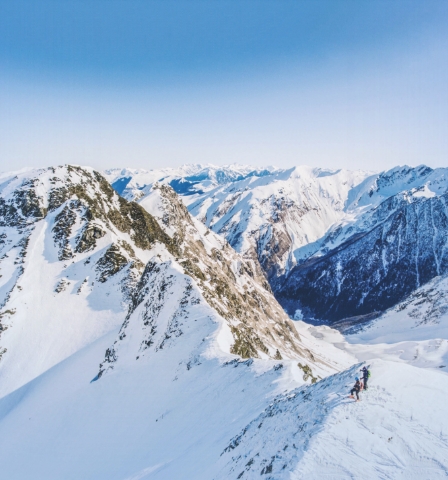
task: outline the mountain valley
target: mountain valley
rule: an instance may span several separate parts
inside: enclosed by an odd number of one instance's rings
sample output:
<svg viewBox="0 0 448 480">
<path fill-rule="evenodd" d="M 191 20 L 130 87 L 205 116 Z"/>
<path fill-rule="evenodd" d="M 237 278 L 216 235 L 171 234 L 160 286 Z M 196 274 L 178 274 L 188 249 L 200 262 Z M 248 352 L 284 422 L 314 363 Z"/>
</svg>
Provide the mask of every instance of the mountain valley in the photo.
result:
<svg viewBox="0 0 448 480">
<path fill-rule="evenodd" d="M 448 300 L 446 243 L 448 219 L 448 170 L 425 167 L 399 167 L 380 173 L 298 167 L 284 170 L 272 167 L 193 165 L 158 170 L 112 169 L 100 173 L 91 168 L 70 165 L 0 174 L 0 458 L 2 475 L 9 479 L 177 479 L 422 478 L 446 478 L 447 472 L 448 427 L 444 400 L 448 392 Z M 372 376 L 359 404 L 346 397 L 363 365 L 369 365 Z"/>
</svg>

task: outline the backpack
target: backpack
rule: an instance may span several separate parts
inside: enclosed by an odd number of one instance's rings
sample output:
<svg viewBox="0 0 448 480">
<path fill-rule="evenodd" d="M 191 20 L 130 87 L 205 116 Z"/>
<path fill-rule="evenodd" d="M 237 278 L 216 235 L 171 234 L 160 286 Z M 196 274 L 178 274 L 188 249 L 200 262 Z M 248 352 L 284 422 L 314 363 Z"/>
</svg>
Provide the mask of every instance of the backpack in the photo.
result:
<svg viewBox="0 0 448 480">
<path fill-rule="evenodd" d="M 367 378 L 370 378 L 371 374 L 370 370 L 367 370 Z"/>
</svg>

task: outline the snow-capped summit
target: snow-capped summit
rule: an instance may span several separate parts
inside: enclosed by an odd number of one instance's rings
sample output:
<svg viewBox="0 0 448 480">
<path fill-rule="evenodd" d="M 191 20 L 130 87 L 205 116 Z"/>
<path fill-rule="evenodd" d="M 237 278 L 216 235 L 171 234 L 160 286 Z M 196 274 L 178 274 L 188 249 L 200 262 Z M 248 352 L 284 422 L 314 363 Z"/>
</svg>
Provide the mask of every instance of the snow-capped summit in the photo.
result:
<svg viewBox="0 0 448 480">
<path fill-rule="evenodd" d="M 250 177 L 260 177 L 275 171 L 275 167 L 258 168 L 247 165 L 240 165 L 236 164 L 219 166 L 211 164 L 187 164 L 177 168 L 168 168 L 151 170 L 137 169 L 109 169 L 102 172 L 117 192 L 128 200 L 137 200 L 143 196 L 145 191 L 149 191 L 154 182 L 169 184 L 178 194 L 186 196 L 204 193 L 218 186 L 227 184 Z"/>
<path fill-rule="evenodd" d="M 249 167 L 222 166 L 234 171 L 218 178 L 219 167 L 204 166 L 196 172 L 163 179 L 161 183 L 168 183 L 177 189 L 190 212 L 212 230 L 227 240 L 231 246 L 245 257 L 259 262 L 275 294 L 290 316 L 318 321 L 336 321 L 361 315 L 376 315 L 399 302 L 424 283 L 445 272 L 443 241 L 445 227 L 444 200 L 448 185 L 448 170 L 421 165 L 417 167 L 402 166 L 380 173 L 322 169 L 302 166 L 284 170 L 274 169 L 250 172 Z M 147 193 L 143 187 L 138 198 L 143 198 Z M 408 259 L 416 256 L 418 260 L 413 262 Z"/>
<path fill-rule="evenodd" d="M 122 325 L 122 332 L 126 332 L 133 313 L 140 304 L 149 306 L 137 321 L 141 330 L 136 356 L 154 342 L 153 331 L 165 331 L 165 336 L 170 337 L 179 325 L 202 304 L 206 304 L 211 317 L 221 326 L 220 342 L 223 350 L 243 357 L 296 358 L 313 363 L 317 359 L 301 341 L 288 317 L 276 301 L 266 280 L 257 263 L 242 259 L 224 240 L 208 230 L 201 222 L 192 218 L 170 186 L 155 184 L 139 204 L 121 198 L 100 174 L 87 167 L 66 166 L 30 171 L 3 177 L 0 206 L 2 269 L 0 280 L 1 307 L 0 364 L 1 392 L 6 393 L 25 383 L 104 334 Z M 187 296 L 193 302 L 188 314 L 184 312 L 182 292 L 190 292 Z M 172 283 L 175 301 L 168 302 L 168 286 Z M 166 312 L 161 310 L 167 302 L 170 306 Z M 120 341 L 127 335 L 121 332 Z"/>
<path fill-rule="evenodd" d="M 4 478 L 57 480 L 61 478 L 124 480 L 185 478 L 199 480 L 270 478 L 287 479 L 334 477 L 361 478 L 443 478 L 448 471 L 445 402 L 447 391 L 447 278 L 445 274 L 446 194 L 444 171 L 402 167 L 380 174 L 313 169 L 308 167 L 252 173 L 250 169 L 222 176 L 204 166 L 176 177 L 147 173 L 150 182 L 134 183 L 138 196 L 129 191 L 131 202 L 116 193 L 103 176 L 89 168 L 68 166 L 20 172 L 0 177 L 0 389 L 0 465 Z M 406 296 L 406 285 L 412 292 L 384 314 L 376 311 L 347 319 L 345 312 L 360 309 L 359 293 L 366 306 L 386 305 L 391 294 Z M 279 299 L 296 319 L 321 313 L 320 321 L 333 315 L 339 330 L 290 320 L 272 294 L 267 275 Z M 361 366 L 368 364 L 373 374 L 359 404 L 347 397 Z M 194 186 L 179 197 L 172 187 L 190 181 Z M 190 178 L 205 169 L 204 178 Z M 414 287 L 416 271 L 422 285 Z"/>
</svg>

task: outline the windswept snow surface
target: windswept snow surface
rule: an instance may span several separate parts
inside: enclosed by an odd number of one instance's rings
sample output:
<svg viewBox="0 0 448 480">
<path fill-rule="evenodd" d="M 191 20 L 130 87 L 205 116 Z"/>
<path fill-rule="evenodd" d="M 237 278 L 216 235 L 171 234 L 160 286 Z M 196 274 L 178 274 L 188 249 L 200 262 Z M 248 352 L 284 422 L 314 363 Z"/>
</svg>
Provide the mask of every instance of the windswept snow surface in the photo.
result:
<svg viewBox="0 0 448 480">
<path fill-rule="evenodd" d="M 448 477 L 448 417 L 445 410 L 448 393 L 448 284 L 445 276 L 436 277 L 373 322 L 350 327 L 344 334 L 327 326 L 313 326 L 299 320 L 292 325 L 273 298 L 254 261 L 244 261 L 226 242 L 190 216 L 170 188 L 153 185 L 158 174 L 147 184 L 130 186 L 140 191 L 141 207 L 118 198 L 91 169 L 54 170 L 0 176 L 2 196 L 1 259 L 0 295 L 4 305 L 0 319 L 2 344 L 8 347 L 0 362 L 0 478 L 19 480 L 136 480 L 339 479 L 435 479 Z M 260 208 L 268 224 L 281 223 L 283 213 L 272 223 L 271 212 L 298 212 L 296 203 L 277 209 L 275 201 L 294 197 L 307 214 L 316 220 L 316 231 L 340 215 L 350 215 L 350 204 L 358 212 L 393 194 L 399 181 L 409 186 L 412 195 L 431 199 L 445 189 L 443 174 L 434 180 L 432 169 L 399 169 L 391 174 L 347 180 L 346 173 L 310 169 L 258 172 L 243 168 L 236 174 L 230 167 L 223 178 L 213 167 L 200 166 L 188 172 L 191 190 L 186 197 L 200 210 L 198 189 L 221 195 L 231 185 L 246 185 L 238 197 L 251 211 L 248 231 L 262 228 Z M 131 206 L 141 218 L 146 208 L 160 224 L 157 238 L 144 250 L 136 247 L 138 222 L 124 232 L 115 227 L 126 225 Z M 370 365 L 372 375 L 359 403 L 347 397 L 362 364 Z M 46 211 L 48 190 L 71 181 L 74 192 Z M 115 260 L 125 262 L 119 271 L 112 269 L 103 283 L 97 279 L 106 272 L 100 267 L 112 243 L 117 247 Z M 71 216 L 59 216 L 68 206 L 78 213 L 63 236 L 57 238 L 55 226 Z M 95 225 L 102 233 L 89 248 L 77 248 Z M 243 353 L 250 347 L 259 358 L 244 359 L 228 352 L 238 343 Z M 265 191 L 274 203 L 259 198 L 251 205 L 249 196 Z M 140 272 L 138 283 L 127 276 L 131 267 Z M 123 281 L 134 292 L 130 297 L 122 294 Z M 87 204 L 97 216 L 82 214 Z M 299 235 L 284 224 L 290 238 Z M 14 210 L 24 215 L 15 223 Z M 38 196 L 27 193 L 31 184 Z M 233 220 L 242 222 L 243 210 Z M 210 216 L 210 225 L 221 218 Z"/>
<path fill-rule="evenodd" d="M 253 479 L 257 478 L 288 479 L 294 480 L 303 479 L 341 478 L 346 479 L 432 479 L 445 478 L 448 474 L 448 417 L 444 414 L 446 410 L 445 399 L 448 392 L 448 376 L 406 365 L 375 360 L 371 365 L 373 376 L 369 389 L 361 394 L 361 403 L 346 398 L 361 365 L 357 365 L 345 372 L 325 379 L 310 387 L 303 387 L 276 398 L 265 410 L 232 439 L 219 462 L 226 464 L 218 477 L 223 480 L 229 478 Z"/>
<path fill-rule="evenodd" d="M 98 360 L 115 336 L 109 334 L 67 359 L 28 384 L 0 400 L 0 458 L 4 479 L 100 479 L 117 480 L 143 479 L 216 480 L 267 478 L 274 479 L 330 478 L 403 479 L 444 479 L 448 472 L 448 420 L 445 400 L 448 393 L 448 376 L 436 370 L 425 369 L 394 361 L 370 360 L 372 375 L 368 392 L 361 393 L 361 402 L 357 403 L 347 397 L 361 364 L 312 384 L 302 381 L 302 372 L 293 361 L 243 360 L 216 350 L 217 325 L 203 306 L 203 315 L 192 320 L 181 337 L 173 338 L 170 345 L 138 360 L 124 356 L 117 368 L 92 382 Z M 321 339 L 314 339 L 331 357 L 333 347 Z M 306 338 L 309 325 L 298 324 L 299 333 Z M 340 348 L 340 359 L 349 357 Z"/>
<path fill-rule="evenodd" d="M 398 356 L 399 346 L 390 344 L 398 352 L 387 357 L 384 347 L 369 351 L 369 345 L 350 345 L 340 333 L 327 327 L 314 327 L 300 321 L 295 324 L 303 343 L 321 358 L 325 356 L 343 372 L 334 374 L 322 363 L 310 371 L 319 381 L 313 384 L 294 360 L 243 360 L 220 349 L 223 321 L 205 302 L 196 302 L 202 295 L 194 286 L 187 301 L 179 303 L 174 297 L 188 277 L 175 269 L 166 271 L 174 289 L 160 313 L 152 346 L 136 359 L 135 354 L 145 333 L 138 321 L 140 310 L 136 310 L 118 339 L 115 333 L 109 333 L 14 392 L 0 399 L 0 461 L 5 479 L 95 479 L 122 480 L 139 479 L 190 480 L 338 478 L 431 479 L 445 478 L 448 473 L 448 420 L 445 400 L 448 394 L 448 377 L 442 370 Z M 347 397 L 362 364 L 355 359 L 364 349 L 372 373 L 369 389 L 361 394 L 361 402 L 357 403 Z M 115 339 L 117 362 L 98 379 L 98 363 Z M 180 326 L 183 334 L 166 337 L 172 312 L 183 305 L 185 319 Z"/>
<path fill-rule="evenodd" d="M 109 331 L 118 329 L 123 321 L 126 311 L 126 306 L 123 302 L 120 293 L 120 277 L 106 285 L 93 286 L 96 279 L 95 270 L 84 263 L 92 254 L 87 253 L 75 262 L 71 260 L 62 265 L 55 255 L 51 229 L 52 222 L 41 220 L 36 226 L 31 236 L 24 264 L 24 271 L 7 304 L 7 311 L 15 313 L 9 316 L 12 324 L 2 335 L 2 347 L 7 349 L 7 353 L 2 357 L 0 373 L 0 396 L 22 385 Z M 101 248 L 106 249 L 111 240 L 103 236 Z M 55 291 L 59 284 L 62 291 Z"/>
<path fill-rule="evenodd" d="M 143 478 L 178 479 L 212 479 L 219 473 L 218 459 L 231 438 L 269 405 L 273 396 L 312 381 L 303 379 L 303 372 L 294 360 L 243 360 L 220 350 L 218 338 L 221 334 L 222 322 L 214 310 L 201 300 L 200 291 L 194 286 L 187 301 L 179 303 L 174 294 L 183 295 L 181 286 L 190 278 L 172 268 L 165 273 L 172 283 L 172 294 L 167 286 L 168 297 L 159 315 L 151 347 L 135 356 L 147 331 L 139 323 L 141 307 L 134 312 L 119 338 L 111 333 L 83 349 L 16 391 L 0 399 L 0 460 L 5 478 L 18 479 L 116 479 Z M 341 368 L 347 368 L 353 361 L 350 356 L 299 330 L 304 343 L 318 355 L 325 355 Z M 117 362 L 98 379 L 98 364 L 115 338 Z M 181 304 L 185 314 L 177 325 L 183 334 L 167 336 L 172 314 Z M 323 364 L 312 369 L 312 374 L 324 377 L 336 370 Z"/>
</svg>

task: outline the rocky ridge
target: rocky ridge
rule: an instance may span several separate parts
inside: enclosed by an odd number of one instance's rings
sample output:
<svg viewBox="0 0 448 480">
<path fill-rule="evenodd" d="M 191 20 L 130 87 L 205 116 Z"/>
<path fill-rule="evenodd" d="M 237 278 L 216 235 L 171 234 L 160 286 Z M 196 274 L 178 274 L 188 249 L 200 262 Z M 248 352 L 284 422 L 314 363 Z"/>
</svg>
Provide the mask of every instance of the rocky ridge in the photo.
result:
<svg viewBox="0 0 448 480">
<path fill-rule="evenodd" d="M 275 300 L 268 283 L 256 262 L 245 260 L 236 253 L 225 240 L 210 231 L 200 222 L 193 218 L 170 186 L 155 184 L 147 196 L 140 201 L 140 205 L 156 218 L 174 246 L 174 252 L 170 253 L 159 249 L 147 264 L 133 297 L 133 301 L 116 341 L 108 350 L 100 369 L 100 376 L 106 371 L 114 368 L 120 357 L 120 350 L 130 352 L 138 359 L 164 348 L 186 332 L 195 316 L 206 316 L 216 319 L 216 314 L 225 321 L 224 327 L 230 340 L 229 351 L 244 358 L 297 358 L 309 364 L 321 363 L 328 365 L 328 361 L 316 354 L 304 345 L 293 324 Z M 128 331 L 142 331 L 142 339 L 136 342 L 134 336 L 128 339 Z"/>
<path fill-rule="evenodd" d="M 417 167 L 403 166 L 379 173 L 336 171 L 298 167 L 288 170 L 272 169 L 263 175 L 226 175 L 224 183 L 202 181 L 196 184 L 187 192 L 180 192 L 183 201 L 193 215 L 218 234 L 247 259 L 258 262 L 277 298 L 291 317 L 318 322 L 363 322 L 376 317 L 436 276 L 445 274 L 446 268 L 444 237 L 446 233 L 445 196 L 448 184 L 446 169 L 433 169 L 422 165 Z M 187 175 L 179 174 L 178 185 L 186 181 Z"/>
<path fill-rule="evenodd" d="M 9 379 L 11 388 L 30 379 L 101 335 L 122 325 L 119 340 L 123 339 L 132 314 L 144 304 L 148 307 L 143 316 L 142 337 L 137 350 L 151 347 L 155 341 L 151 336 L 167 298 L 165 294 L 170 284 L 175 298 L 173 316 L 165 330 L 166 340 L 180 331 L 176 326 L 184 314 L 183 307 L 189 302 L 190 307 L 203 303 L 207 305 L 215 322 L 224 322 L 228 330 L 225 348 L 232 353 L 244 357 L 296 358 L 312 363 L 315 359 L 309 349 L 303 346 L 296 330 L 273 296 L 269 286 L 257 263 L 243 260 L 228 244 L 192 217 L 170 186 L 158 185 L 138 204 L 120 197 L 100 174 L 87 167 L 65 166 L 24 172 L 3 176 L 0 195 L 1 301 L 0 322 L 1 370 Z M 26 343 L 32 344 L 35 334 L 54 345 L 44 356 L 38 351 L 26 353 Z M 14 373 L 25 355 L 30 368 L 22 379 Z M 79 324 L 73 337 L 66 328 L 74 322 Z M 106 356 L 106 363 L 115 357 L 111 349 Z M 51 323 L 45 320 L 50 315 Z"/>
</svg>

